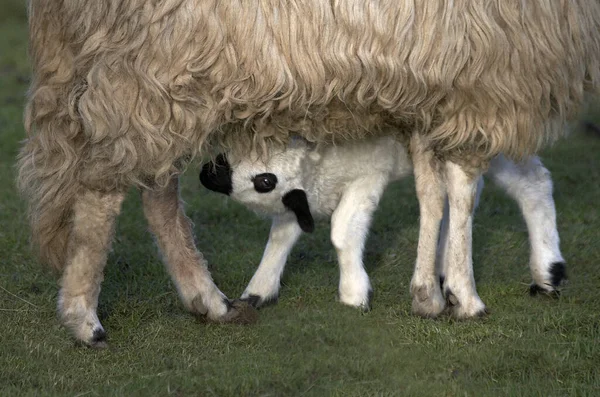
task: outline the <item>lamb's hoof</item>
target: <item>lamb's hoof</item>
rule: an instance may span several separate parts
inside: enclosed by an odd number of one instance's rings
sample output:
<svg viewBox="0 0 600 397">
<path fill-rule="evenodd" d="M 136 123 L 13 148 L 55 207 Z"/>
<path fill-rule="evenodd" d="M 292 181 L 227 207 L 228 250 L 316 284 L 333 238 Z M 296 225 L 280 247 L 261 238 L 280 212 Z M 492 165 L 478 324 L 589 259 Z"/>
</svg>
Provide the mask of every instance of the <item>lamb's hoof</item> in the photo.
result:
<svg viewBox="0 0 600 397">
<path fill-rule="evenodd" d="M 437 286 L 429 287 L 426 285 L 422 285 L 418 286 L 414 285 L 411 288 L 411 295 L 413 296 L 412 303 L 412 312 L 416 315 L 425 318 L 436 318 L 444 311 L 446 304 L 441 292 Z"/>
<path fill-rule="evenodd" d="M 549 269 L 549 281 L 537 285 L 535 282 L 530 285 L 529 292 L 531 296 L 540 295 L 548 296 L 552 298 L 559 298 L 560 294 L 559 287 L 567 282 L 568 280 L 566 272 L 566 266 L 564 262 L 554 262 Z"/>
<path fill-rule="evenodd" d="M 258 312 L 252 305 L 245 301 L 241 300 L 236 300 L 232 301 L 226 301 L 228 308 L 227 313 L 219 318 L 217 322 L 221 323 L 250 324 L 256 323 L 258 319 Z"/>
<path fill-rule="evenodd" d="M 490 312 L 482 301 L 476 296 L 471 298 L 467 304 L 463 304 L 450 289 L 446 289 L 444 294 L 445 294 L 448 307 L 448 311 L 451 317 L 461 320 L 486 317 Z"/>
<path fill-rule="evenodd" d="M 371 289 L 369 289 L 367 301 L 362 305 L 359 307 L 364 313 L 371 311 L 372 307 L 373 294 L 373 290 Z"/>
<path fill-rule="evenodd" d="M 536 295 L 546 296 L 554 299 L 558 299 L 560 296 L 560 292 L 558 289 L 550 288 L 545 288 L 538 285 L 534 283 L 532 283 L 529 288 L 529 292 L 530 296 L 538 296 Z"/>
<path fill-rule="evenodd" d="M 340 302 L 345 305 L 349 306 L 354 307 L 360 310 L 364 313 L 371 311 L 371 303 L 373 296 L 373 291 L 370 287 L 365 298 L 352 298 L 352 299 L 345 297 L 340 296 Z"/>
<path fill-rule="evenodd" d="M 550 267 L 549 272 L 551 275 L 551 282 L 554 287 L 558 287 L 562 284 L 567 281 L 566 266 L 565 262 L 554 262 Z"/>
<path fill-rule="evenodd" d="M 278 295 L 273 296 L 264 298 L 258 295 L 251 294 L 245 296 L 243 295 L 240 301 L 246 302 L 256 309 L 262 308 L 273 305 L 277 304 L 278 300 Z"/>
</svg>

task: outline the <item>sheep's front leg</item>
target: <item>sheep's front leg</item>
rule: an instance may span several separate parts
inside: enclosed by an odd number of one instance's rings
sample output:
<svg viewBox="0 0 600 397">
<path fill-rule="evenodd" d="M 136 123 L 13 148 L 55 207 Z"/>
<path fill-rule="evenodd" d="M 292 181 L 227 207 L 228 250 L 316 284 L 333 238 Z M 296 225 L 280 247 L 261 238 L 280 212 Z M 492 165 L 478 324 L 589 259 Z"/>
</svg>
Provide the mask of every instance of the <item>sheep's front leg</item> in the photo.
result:
<svg viewBox="0 0 600 397">
<path fill-rule="evenodd" d="M 242 300 L 246 300 L 256 308 L 277 300 L 279 292 L 280 280 L 282 274 L 289 254 L 302 232 L 294 213 L 291 212 L 274 216 L 269 236 L 269 239 L 259 266 L 241 297 Z"/>
<path fill-rule="evenodd" d="M 472 220 L 479 175 L 471 175 L 467 173 L 458 165 L 448 161 L 445 165 L 450 218 L 449 218 L 446 259 L 446 275 L 443 287 L 446 298 L 449 303 L 452 314 L 459 318 L 467 318 L 481 316 L 486 313 L 486 307 L 479 297 L 476 291 L 472 262 Z"/>
<path fill-rule="evenodd" d="M 416 260 L 414 273 L 411 281 L 412 309 L 415 314 L 424 317 L 436 317 L 444 310 L 445 306 L 435 265 L 437 245 L 444 205 L 445 195 L 444 185 L 440 169 L 440 164 L 435 161 L 432 151 L 428 150 L 423 136 L 416 134 L 412 137 L 410 145 L 414 169 L 416 191 L 419 203 L 420 215 L 419 235 Z"/>
<path fill-rule="evenodd" d="M 372 293 L 370 281 L 363 265 L 363 251 L 373 213 L 376 209 L 388 179 L 383 175 L 373 175 L 367 178 L 355 181 L 345 188 L 340 201 L 332 216 L 331 240 L 337 252 L 340 269 L 339 298 L 342 303 L 366 310 L 370 309 L 370 298 Z"/>
<path fill-rule="evenodd" d="M 142 193 L 144 212 L 152 232 L 156 237 L 160 249 L 163 255 L 165 264 L 176 286 L 180 296 L 186 308 L 196 314 L 205 315 L 211 320 L 221 322 L 245 322 L 253 320 L 255 316 L 254 309 L 243 302 L 230 303 L 224 294 L 215 285 L 202 255 L 196 248 L 194 244 L 191 221 L 185 216 L 183 205 L 179 199 L 178 178 L 173 178 L 165 188 L 159 191 L 145 190 Z"/>
<path fill-rule="evenodd" d="M 538 157 L 532 157 L 520 163 L 515 163 L 500 155 L 491 161 L 488 173 L 497 185 L 501 187 L 519 204 L 528 229 L 531 250 L 530 259 L 530 269 L 533 280 L 530 290 L 532 294 L 539 292 L 554 294 L 558 293 L 557 289 L 566 278 L 566 269 L 559 245 L 560 241 L 556 223 L 556 214 L 554 202 L 552 195 L 553 187 L 550 173 L 543 165 Z"/>
<path fill-rule="evenodd" d="M 441 283 L 443 283 L 447 269 L 446 255 L 448 247 L 449 213 L 449 206 L 448 199 L 445 199 L 444 211 L 440 229 L 440 233 L 436 261 L 436 271 L 440 278 Z M 484 186 L 485 185 L 483 177 L 480 177 L 477 186 L 477 190 L 473 212 L 474 213 L 478 205 L 480 196 Z"/>
<path fill-rule="evenodd" d="M 69 239 L 66 265 L 61 280 L 61 289 L 59 295 L 58 312 L 63 323 L 74 334 L 77 339 L 90 346 L 97 347 L 105 347 L 106 333 L 100 323 L 96 313 L 103 273 L 114 230 L 115 220 L 119 212 L 124 195 L 118 192 L 106 193 L 88 190 L 78 195 L 73 210 L 73 216 L 71 234 Z"/>
</svg>

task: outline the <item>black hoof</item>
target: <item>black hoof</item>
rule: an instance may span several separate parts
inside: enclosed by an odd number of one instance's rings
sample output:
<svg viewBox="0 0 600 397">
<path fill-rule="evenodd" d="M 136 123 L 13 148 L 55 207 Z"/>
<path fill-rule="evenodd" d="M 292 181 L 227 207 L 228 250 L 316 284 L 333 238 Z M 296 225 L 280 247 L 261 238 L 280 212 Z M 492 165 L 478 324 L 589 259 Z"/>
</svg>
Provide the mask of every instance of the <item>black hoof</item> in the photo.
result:
<svg viewBox="0 0 600 397">
<path fill-rule="evenodd" d="M 93 343 L 100 342 L 105 342 L 107 337 L 107 335 L 105 331 L 102 329 L 100 328 L 93 331 L 93 335 L 91 340 Z"/>
<path fill-rule="evenodd" d="M 559 287 L 563 282 L 567 280 L 566 267 L 565 262 L 556 262 L 551 264 L 549 271 L 552 277 L 551 278 L 552 285 L 555 287 Z"/>
<path fill-rule="evenodd" d="M 263 298 L 257 295 L 250 295 L 246 298 L 239 299 L 241 301 L 246 302 L 256 309 L 263 308 L 269 306 L 277 304 L 278 300 L 278 295 L 267 298 Z"/>
<path fill-rule="evenodd" d="M 239 299 L 248 303 L 252 306 L 256 308 L 258 308 L 261 302 L 262 302 L 262 298 L 260 296 L 256 295 L 250 295 L 246 298 Z"/>
<path fill-rule="evenodd" d="M 541 287 L 535 283 L 530 285 L 529 289 L 529 293 L 532 297 L 537 295 L 541 295 L 546 296 L 557 299 L 560 297 L 560 291 L 555 289 L 549 290 L 542 287 Z"/>
<path fill-rule="evenodd" d="M 89 348 L 98 349 L 103 349 L 108 347 L 107 341 L 107 334 L 103 329 L 99 328 L 93 331 L 92 337 L 88 342 L 79 341 L 75 344 L 78 346 L 84 346 Z"/>
<path fill-rule="evenodd" d="M 487 317 L 491 313 L 489 309 L 487 307 L 483 309 L 476 313 L 475 317 L 478 318 L 483 318 Z"/>
<path fill-rule="evenodd" d="M 529 292 L 531 296 L 541 295 L 548 296 L 554 298 L 560 298 L 560 292 L 557 288 L 564 284 L 568 279 L 566 272 L 566 266 L 564 262 L 556 262 L 552 263 L 549 269 L 550 276 L 550 284 L 545 284 L 546 288 L 543 287 L 534 283 L 530 285 Z"/>
</svg>

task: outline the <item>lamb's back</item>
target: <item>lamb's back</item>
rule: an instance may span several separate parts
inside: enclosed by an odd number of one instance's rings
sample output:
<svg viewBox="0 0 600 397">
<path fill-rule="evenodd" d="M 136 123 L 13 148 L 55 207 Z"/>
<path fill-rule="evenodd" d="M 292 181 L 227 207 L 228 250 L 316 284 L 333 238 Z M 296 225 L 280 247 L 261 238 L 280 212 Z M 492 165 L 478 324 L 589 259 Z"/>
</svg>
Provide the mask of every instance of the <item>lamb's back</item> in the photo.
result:
<svg viewBox="0 0 600 397">
<path fill-rule="evenodd" d="M 308 196 L 312 211 L 319 214 L 330 215 L 338 205 L 343 193 L 350 184 L 368 180 L 376 176 L 382 176 L 390 182 L 407 176 L 412 173 L 412 164 L 406 149 L 401 143 L 390 136 L 347 142 L 343 144 L 318 147 L 309 153 L 303 166 L 304 185 Z"/>
</svg>

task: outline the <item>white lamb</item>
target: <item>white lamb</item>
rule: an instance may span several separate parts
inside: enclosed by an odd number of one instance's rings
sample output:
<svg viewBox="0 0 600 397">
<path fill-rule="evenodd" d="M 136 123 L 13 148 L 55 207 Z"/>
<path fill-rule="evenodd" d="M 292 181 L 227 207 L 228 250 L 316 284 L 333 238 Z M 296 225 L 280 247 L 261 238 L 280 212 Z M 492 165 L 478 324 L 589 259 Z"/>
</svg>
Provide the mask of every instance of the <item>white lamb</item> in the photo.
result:
<svg viewBox="0 0 600 397">
<path fill-rule="evenodd" d="M 243 158 L 221 155 L 217 156 L 216 161 L 204 165 L 200 174 L 201 183 L 209 189 L 226 194 L 254 210 L 272 217 L 270 236 L 259 267 L 242 295 L 243 299 L 258 307 L 278 297 L 280 281 L 289 253 L 303 231 L 312 232 L 314 228 L 313 215 L 331 216 L 331 240 L 337 251 L 340 270 L 339 298 L 342 303 L 364 309 L 370 307 L 371 285 L 363 264 L 363 251 L 372 216 L 388 183 L 412 174 L 412 160 L 405 147 L 390 136 L 353 142 L 335 146 L 315 146 L 300 138 L 292 140 L 287 150 L 273 153 L 266 161 L 258 160 L 254 152 Z M 500 155 L 492 160 L 487 174 L 519 203 L 528 227 L 531 245 L 530 267 L 533 279 L 531 293 L 554 291 L 565 275 L 564 261 L 560 251 L 550 174 L 536 156 L 522 163 L 514 163 Z M 438 249 L 437 273 L 442 281 L 445 274 L 444 257 L 449 224 L 447 204 Z M 549 271 L 552 276 L 552 286 L 544 282 Z M 453 305 L 453 291 L 447 296 L 448 304 Z M 477 198 L 484 180 L 480 179 Z M 411 291 L 419 299 L 420 291 Z"/>
</svg>

